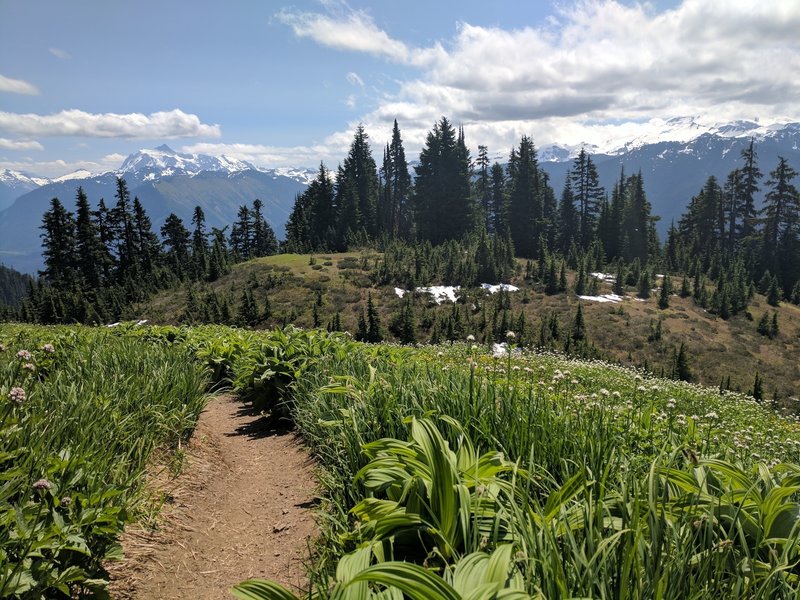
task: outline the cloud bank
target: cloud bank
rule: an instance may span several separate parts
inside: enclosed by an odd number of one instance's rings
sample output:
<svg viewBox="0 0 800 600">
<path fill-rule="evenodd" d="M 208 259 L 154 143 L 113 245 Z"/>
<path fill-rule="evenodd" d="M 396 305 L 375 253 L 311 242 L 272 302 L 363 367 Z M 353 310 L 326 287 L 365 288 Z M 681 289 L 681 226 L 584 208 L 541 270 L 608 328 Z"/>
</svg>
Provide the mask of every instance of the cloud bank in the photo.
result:
<svg viewBox="0 0 800 600">
<path fill-rule="evenodd" d="M 66 136 L 135 139 L 164 139 L 198 137 L 219 137 L 221 133 L 219 125 L 211 125 L 203 124 L 197 115 L 185 113 L 177 108 L 171 111 L 155 112 L 148 115 L 137 113 L 122 114 L 108 113 L 96 114 L 74 109 L 48 115 L 41 115 L 30 113 L 23 114 L 0 111 L 0 131 L 5 131 L 27 137 L 47 137 Z"/>
<path fill-rule="evenodd" d="M 368 15 L 337 3 L 325 13 L 283 12 L 278 16 L 298 36 L 337 50 L 357 52 L 417 67 L 417 76 L 402 82 L 398 93 L 378 98 L 377 108 L 362 118 L 368 129 L 382 143 L 393 120 L 397 118 L 408 142 L 418 148 L 432 125 L 442 114 L 465 126 L 469 139 L 507 149 L 523 134 L 532 134 L 537 143 L 592 144 L 602 145 L 631 136 L 645 135 L 668 117 L 690 115 L 705 123 L 743 119 L 769 121 L 800 120 L 800 77 L 800 3 L 741 0 L 686 0 L 673 9 L 657 11 L 649 4 L 625 4 L 612 0 L 583 0 L 558 7 L 553 17 L 543 26 L 504 29 L 460 23 L 455 37 L 443 45 L 417 49 L 379 29 Z"/>
</svg>

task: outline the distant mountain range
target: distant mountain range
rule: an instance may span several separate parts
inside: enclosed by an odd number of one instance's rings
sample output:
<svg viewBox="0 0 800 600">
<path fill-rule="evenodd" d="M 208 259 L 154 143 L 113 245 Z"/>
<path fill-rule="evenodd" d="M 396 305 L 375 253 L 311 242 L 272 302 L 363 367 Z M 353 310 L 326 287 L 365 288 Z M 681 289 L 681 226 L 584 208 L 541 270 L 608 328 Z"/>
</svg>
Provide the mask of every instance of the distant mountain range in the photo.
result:
<svg viewBox="0 0 800 600">
<path fill-rule="evenodd" d="M 141 150 L 126 158 L 119 169 L 101 174 L 79 171 L 55 179 L 39 178 L 8 170 L 0 172 L 0 208 L 4 197 L 16 196 L 0 213 L 0 262 L 23 272 L 33 273 L 42 268 L 39 231 L 42 217 L 53 197 L 58 197 L 69 210 L 73 210 L 77 186 L 82 186 L 91 202 L 96 204 L 102 197 L 110 207 L 115 203 L 116 177 L 123 176 L 133 197 L 138 197 L 153 222 L 155 228 L 159 228 L 169 214 L 174 212 L 188 224 L 194 207 L 198 205 L 203 208 L 209 227 L 223 227 L 235 221 L 238 207 L 259 198 L 264 204 L 264 214 L 280 239 L 284 234 L 284 227 L 296 195 L 304 190 L 317 171 L 305 169 L 260 169 L 249 163 L 226 157 L 179 153 L 164 145 L 152 150 Z"/>
<path fill-rule="evenodd" d="M 601 151 L 598 147 L 586 147 L 597 167 L 601 183 L 609 193 L 623 168 L 628 175 L 642 171 L 647 195 L 653 207 L 653 214 L 661 217 L 658 228 L 662 238 L 673 219 L 677 221 L 692 197 L 698 193 L 709 176 L 715 175 L 723 186 L 729 171 L 741 166 L 741 151 L 749 145 L 751 139 L 755 140 L 759 168 L 765 176 L 760 185 L 762 198 L 770 172 L 776 168 L 779 156 L 785 157 L 794 168 L 800 171 L 800 123 L 763 126 L 745 121 L 713 126 L 701 126 L 693 118 L 666 120 L 664 128 L 644 137 L 631 140 L 612 150 Z M 539 156 L 542 166 L 550 176 L 550 182 L 559 196 L 571 164 L 570 160 L 581 148 L 550 146 L 541 149 Z M 610 143 L 606 147 L 614 146 L 616 142 Z"/>
<path fill-rule="evenodd" d="M 205 211 L 209 226 L 221 227 L 234 221 L 238 207 L 259 198 L 264 202 L 266 217 L 281 239 L 296 194 L 302 192 L 317 173 L 317 169 L 297 168 L 263 169 L 247 162 L 224 156 L 179 153 L 164 145 L 154 149 L 141 150 L 127 157 L 118 170 L 100 174 L 79 171 L 52 180 L 10 170 L 0 171 L 0 261 L 21 271 L 32 273 L 41 268 L 39 225 L 52 197 L 57 197 L 72 211 L 77 186 L 82 186 L 93 203 L 104 197 L 107 204 L 114 204 L 115 178 L 120 175 L 126 179 L 132 196 L 138 196 L 157 228 L 173 211 L 188 223 L 194 206 L 200 205 Z M 756 140 L 759 165 L 766 178 L 761 185 L 763 194 L 768 173 L 776 166 L 779 156 L 785 156 L 794 168 L 800 170 L 800 123 L 762 125 L 750 121 L 705 125 L 692 118 L 668 119 L 647 134 L 633 139 L 610 138 L 600 145 L 552 145 L 539 148 L 539 161 L 550 177 L 551 184 L 559 195 L 573 157 L 585 146 L 597 166 L 601 182 L 609 192 L 623 168 L 629 174 L 641 171 L 654 214 L 662 216 L 658 228 L 663 235 L 672 220 L 680 216 L 693 195 L 697 194 L 710 174 L 723 182 L 729 172 L 740 165 L 740 154 L 752 138 Z"/>
</svg>

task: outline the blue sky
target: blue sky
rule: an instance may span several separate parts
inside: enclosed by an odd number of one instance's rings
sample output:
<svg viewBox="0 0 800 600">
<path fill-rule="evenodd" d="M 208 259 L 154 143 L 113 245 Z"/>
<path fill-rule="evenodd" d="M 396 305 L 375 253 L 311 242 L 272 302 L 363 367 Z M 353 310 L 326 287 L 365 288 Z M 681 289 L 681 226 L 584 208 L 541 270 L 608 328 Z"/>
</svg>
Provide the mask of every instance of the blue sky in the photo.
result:
<svg viewBox="0 0 800 600">
<path fill-rule="evenodd" d="M 468 144 L 487 144 L 493 153 L 504 154 L 522 134 L 532 135 L 537 144 L 594 144 L 600 147 L 657 131 L 669 117 L 690 115 L 707 122 L 747 119 L 768 122 L 799 120 L 800 2 L 777 0 L 692 0 L 640 3 L 605 0 L 439 2 L 435 1 L 375 2 L 333 0 L 294 2 L 135 2 L 0 0 L 0 166 L 53 177 L 81 168 L 98 171 L 115 168 L 129 152 L 166 143 L 178 150 L 230 155 L 264 166 L 313 166 L 321 160 L 334 164 L 343 157 L 356 123 L 364 122 L 378 156 L 397 117 L 410 154 L 418 150 L 428 129 L 441 114 L 465 126 Z"/>
</svg>

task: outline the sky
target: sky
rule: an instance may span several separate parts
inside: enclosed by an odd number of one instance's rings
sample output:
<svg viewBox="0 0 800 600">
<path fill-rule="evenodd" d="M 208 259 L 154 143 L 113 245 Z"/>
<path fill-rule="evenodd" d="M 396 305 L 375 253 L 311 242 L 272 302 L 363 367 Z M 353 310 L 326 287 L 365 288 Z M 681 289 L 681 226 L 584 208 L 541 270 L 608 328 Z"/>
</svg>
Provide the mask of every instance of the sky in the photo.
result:
<svg viewBox="0 0 800 600">
<path fill-rule="evenodd" d="M 409 158 L 417 154 L 434 123 L 443 116 L 464 127 L 468 146 L 487 145 L 492 156 L 506 155 L 523 134 L 532 136 L 537 146 L 621 143 L 663 126 L 667 118 L 691 116 L 707 124 L 743 119 L 764 123 L 800 121 L 800 0 L 672 0 L 641 2 L 614 0 L 486 0 L 370 2 L 360 0 L 248 1 L 196 1 L 0 0 L 0 167 L 53 178 L 82 168 L 96 173 L 117 168 L 129 153 L 166 143 L 177 151 L 228 155 L 263 167 L 337 165 L 345 156 L 357 124 L 364 123 L 377 161 L 397 119 Z"/>
</svg>

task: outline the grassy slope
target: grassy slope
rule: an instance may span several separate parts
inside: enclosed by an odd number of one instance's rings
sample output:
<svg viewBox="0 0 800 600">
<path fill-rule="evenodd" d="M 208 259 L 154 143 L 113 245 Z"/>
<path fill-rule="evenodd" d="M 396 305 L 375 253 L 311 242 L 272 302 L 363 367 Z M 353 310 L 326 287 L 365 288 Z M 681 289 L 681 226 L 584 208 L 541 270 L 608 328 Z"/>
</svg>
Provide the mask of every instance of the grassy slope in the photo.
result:
<svg viewBox="0 0 800 600">
<path fill-rule="evenodd" d="M 675 348 L 683 341 L 689 353 L 695 380 L 708 385 L 717 385 L 730 374 L 733 389 L 750 390 L 757 370 L 766 381 L 765 393 L 772 394 L 775 389 L 782 399 L 800 396 L 800 307 L 784 303 L 777 309 L 780 328 L 778 337 L 772 340 L 757 333 L 756 324 L 763 313 L 777 310 L 767 305 L 763 296 L 757 295 L 749 309 L 753 320 L 740 315 L 725 321 L 706 312 L 691 300 L 672 296 L 669 309 L 658 310 L 656 294 L 644 303 L 629 298 L 619 305 L 582 301 L 589 338 L 607 358 L 639 366 L 646 364 L 652 372 L 670 371 Z M 367 271 L 361 268 L 365 260 L 369 269 L 379 254 L 351 252 L 346 254 L 316 255 L 316 265 L 309 265 L 309 255 L 278 255 L 236 265 L 230 274 L 204 288 L 228 295 L 234 313 L 243 289 L 254 274 L 260 284 L 253 292 L 260 307 L 264 305 L 264 296 L 269 295 L 274 317 L 265 326 L 290 322 L 307 327 L 312 325 L 312 307 L 320 290 L 324 304 L 318 309 L 323 327 L 338 310 L 344 329 L 355 331 L 358 316 L 366 304 L 367 294 L 371 292 L 386 327 L 402 304 L 391 286 L 371 289 Z M 524 310 L 527 322 L 535 332 L 543 315 L 553 312 L 559 314 L 562 329 L 570 329 L 578 301 L 574 294 L 544 295 L 540 286 L 520 279 L 512 281 L 523 290 L 511 295 L 513 313 Z M 185 304 L 185 293 L 180 290 L 161 293 L 147 304 L 137 308 L 137 316 L 156 322 L 175 323 L 181 320 Z M 425 295 L 415 300 L 419 340 L 426 341 L 430 333 L 424 326 L 437 311 L 442 318 L 452 309 L 451 305 L 433 306 Z M 648 336 L 656 319 L 662 319 L 663 340 L 649 343 Z M 346 257 L 351 257 L 359 268 L 341 268 Z M 469 300 L 479 302 L 485 294 L 476 290 Z M 265 283 L 271 275 L 278 283 L 268 290 Z M 610 293 L 609 284 L 600 284 L 600 293 Z M 673 289 L 679 288 L 680 281 L 674 280 Z M 481 314 L 470 317 L 476 323 Z"/>
</svg>

